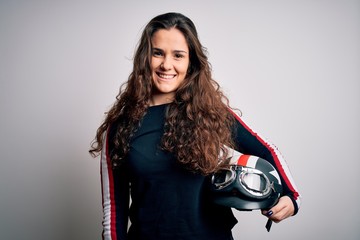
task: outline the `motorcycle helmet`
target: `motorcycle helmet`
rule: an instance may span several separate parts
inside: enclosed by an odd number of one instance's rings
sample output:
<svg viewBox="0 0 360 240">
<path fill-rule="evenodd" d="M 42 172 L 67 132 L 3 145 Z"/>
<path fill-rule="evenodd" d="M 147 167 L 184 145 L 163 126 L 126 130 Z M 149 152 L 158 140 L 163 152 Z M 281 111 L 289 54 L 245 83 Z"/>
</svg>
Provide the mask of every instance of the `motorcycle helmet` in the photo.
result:
<svg viewBox="0 0 360 240">
<path fill-rule="evenodd" d="M 233 150 L 231 157 L 228 158 L 229 166 L 216 172 L 211 175 L 211 188 L 213 201 L 217 204 L 234 208 L 240 210 L 269 209 L 275 205 L 282 193 L 282 187 L 280 177 L 277 171 L 268 161 L 253 155 L 245 155 Z"/>
</svg>

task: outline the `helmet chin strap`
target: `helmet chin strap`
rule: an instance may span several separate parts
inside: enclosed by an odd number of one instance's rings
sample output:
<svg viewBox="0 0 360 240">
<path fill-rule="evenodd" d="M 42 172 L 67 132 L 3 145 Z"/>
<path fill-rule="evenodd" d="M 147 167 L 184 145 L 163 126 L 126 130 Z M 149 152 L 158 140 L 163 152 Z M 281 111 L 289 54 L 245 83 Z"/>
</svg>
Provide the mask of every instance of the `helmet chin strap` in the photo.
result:
<svg viewBox="0 0 360 240">
<path fill-rule="evenodd" d="M 266 224 L 265 227 L 268 233 L 269 231 L 270 233 L 270 231 L 272 224 L 272 220 L 270 219 L 268 219 Z"/>
</svg>

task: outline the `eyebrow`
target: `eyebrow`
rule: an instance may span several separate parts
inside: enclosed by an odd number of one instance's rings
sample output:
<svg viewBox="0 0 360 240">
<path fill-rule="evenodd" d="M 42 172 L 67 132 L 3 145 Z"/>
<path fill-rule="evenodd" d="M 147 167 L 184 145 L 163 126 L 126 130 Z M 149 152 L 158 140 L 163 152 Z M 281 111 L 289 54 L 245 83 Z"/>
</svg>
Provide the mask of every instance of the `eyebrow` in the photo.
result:
<svg viewBox="0 0 360 240">
<path fill-rule="evenodd" d="M 184 50 L 174 50 L 173 53 L 183 53 L 188 54 L 188 52 Z M 151 49 L 153 50 L 160 51 L 164 52 L 162 49 L 154 47 L 154 48 Z"/>
</svg>

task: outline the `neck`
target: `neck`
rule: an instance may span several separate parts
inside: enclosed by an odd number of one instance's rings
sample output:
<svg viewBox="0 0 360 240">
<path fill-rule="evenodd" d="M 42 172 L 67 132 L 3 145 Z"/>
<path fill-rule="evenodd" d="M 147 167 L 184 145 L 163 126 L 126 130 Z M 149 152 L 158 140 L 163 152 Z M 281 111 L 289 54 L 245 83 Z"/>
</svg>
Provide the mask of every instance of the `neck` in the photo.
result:
<svg viewBox="0 0 360 240">
<path fill-rule="evenodd" d="M 150 100 L 150 106 L 153 106 L 165 104 L 173 102 L 174 98 L 174 94 L 153 94 Z"/>
</svg>

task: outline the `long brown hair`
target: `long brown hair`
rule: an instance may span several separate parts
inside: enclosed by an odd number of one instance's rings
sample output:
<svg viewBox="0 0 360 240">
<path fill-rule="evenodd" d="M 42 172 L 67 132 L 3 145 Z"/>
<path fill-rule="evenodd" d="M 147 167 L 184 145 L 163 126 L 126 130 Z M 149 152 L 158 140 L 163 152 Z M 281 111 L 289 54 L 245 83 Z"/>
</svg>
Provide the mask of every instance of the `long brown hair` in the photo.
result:
<svg viewBox="0 0 360 240">
<path fill-rule="evenodd" d="M 95 157 L 103 148 L 103 135 L 111 125 L 116 131 L 115 136 L 110 140 L 113 147 L 110 152 L 110 156 L 113 167 L 120 166 L 129 150 L 129 143 L 148 107 L 152 92 L 153 85 L 150 65 L 152 52 L 151 38 L 155 32 L 161 29 L 167 29 L 176 28 L 182 32 L 188 44 L 190 56 L 190 63 L 186 77 L 177 90 L 173 102 L 168 106 L 165 123 L 165 129 L 161 145 L 163 150 L 172 152 L 180 163 L 193 172 L 199 172 L 206 175 L 216 170 L 219 165 L 219 154 L 227 156 L 227 146 L 232 146 L 231 129 L 234 119 L 229 110 L 228 99 L 223 95 L 218 83 L 211 77 L 211 67 L 206 54 L 206 50 L 200 43 L 195 26 L 189 18 L 179 13 L 166 13 L 153 18 L 145 27 L 135 53 L 133 64 L 133 70 L 126 83 L 122 85 L 113 106 L 106 115 L 105 120 L 97 130 L 96 137 L 89 152 Z"/>
</svg>

